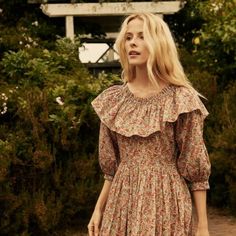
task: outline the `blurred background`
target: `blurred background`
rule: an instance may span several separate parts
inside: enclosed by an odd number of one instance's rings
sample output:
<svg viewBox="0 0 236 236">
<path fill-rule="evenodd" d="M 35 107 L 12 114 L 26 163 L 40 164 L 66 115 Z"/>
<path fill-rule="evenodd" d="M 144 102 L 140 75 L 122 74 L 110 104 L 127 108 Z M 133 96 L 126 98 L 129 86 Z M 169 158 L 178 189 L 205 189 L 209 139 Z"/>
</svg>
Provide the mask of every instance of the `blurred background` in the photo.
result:
<svg viewBox="0 0 236 236">
<path fill-rule="evenodd" d="M 97 154 L 99 120 L 89 103 L 103 90 L 112 85 L 121 83 L 118 56 L 113 47 L 114 40 L 124 15 L 105 16 L 101 17 L 95 14 L 65 18 L 65 16 L 50 17 L 42 11 L 46 3 L 67 3 L 74 7 L 77 2 L 83 4 L 95 2 L 99 6 L 110 1 L 80 1 L 0 0 L 0 210 L 0 235 L 17 235 L 21 236 L 36 235 L 65 235 L 67 229 L 85 230 L 104 179 L 98 165 Z M 175 13 L 163 15 L 164 20 L 168 23 L 178 46 L 181 61 L 188 77 L 194 85 L 208 100 L 203 100 L 210 114 L 206 119 L 204 135 L 212 165 L 212 174 L 210 180 L 211 189 L 208 193 L 208 204 L 236 215 L 236 61 L 236 0 L 188 0 L 187 2 L 179 1 L 166 1 L 170 2 L 179 2 L 180 9 Z M 68 27 L 73 24 L 73 30 L 68 33 Z M 125 5 L 133 1 L 123 1 Z M 149 1 L 137 1 L 144 4 Z M 111 0 L 110 2 L 123 2 Z"/>
</svg>

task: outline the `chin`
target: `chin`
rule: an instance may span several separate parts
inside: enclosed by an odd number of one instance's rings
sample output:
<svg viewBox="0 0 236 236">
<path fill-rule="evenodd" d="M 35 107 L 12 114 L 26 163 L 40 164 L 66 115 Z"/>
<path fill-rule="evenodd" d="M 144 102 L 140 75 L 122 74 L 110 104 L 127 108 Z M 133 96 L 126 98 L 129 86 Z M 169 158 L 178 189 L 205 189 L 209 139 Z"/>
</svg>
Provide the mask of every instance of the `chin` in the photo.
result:
<svg viewBox="0 0 236 236">
<path fill-rule="evenodd" d="M 148 64 L 145 62 L 130 62 L 128 63 L 132 66 L 145 66 Z"/>
</svg>

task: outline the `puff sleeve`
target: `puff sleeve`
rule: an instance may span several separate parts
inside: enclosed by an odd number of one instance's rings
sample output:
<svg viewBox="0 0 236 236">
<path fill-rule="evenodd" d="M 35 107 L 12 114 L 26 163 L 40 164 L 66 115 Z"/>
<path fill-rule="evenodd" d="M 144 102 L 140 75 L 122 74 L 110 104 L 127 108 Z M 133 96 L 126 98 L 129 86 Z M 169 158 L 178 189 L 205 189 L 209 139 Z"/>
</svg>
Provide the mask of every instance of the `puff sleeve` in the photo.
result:
<svg viewBox="0 0 236 236">
<path fill-rule="evenodd" d="M 176 137 L 179 154 L 178 156 L 177 163 L 179 173 L 189 182 L 189 187 L 191 191 L 202 190 L 209 189 L 209 184 L 208 180 L 210 175 L 210 171 L 211 167 L 208 154 L 204 143 L 203 136 L 203 132 L 204 118 L 200 110 L 195 110 L 190 112 L 181 114 L 179 115 L 176 126 Z"/>
<path fill-rule="evenodd" d="M 107 180 L 112 181 L 115 174 L 118 166 L 119 164 L 119 151 L 116 137 L 115 133 L 108 128 L 103 122 L 100 122 L 99 141 L 99 162 L 101 169 L 104 174 L 104 178 Z"/>
</svg>

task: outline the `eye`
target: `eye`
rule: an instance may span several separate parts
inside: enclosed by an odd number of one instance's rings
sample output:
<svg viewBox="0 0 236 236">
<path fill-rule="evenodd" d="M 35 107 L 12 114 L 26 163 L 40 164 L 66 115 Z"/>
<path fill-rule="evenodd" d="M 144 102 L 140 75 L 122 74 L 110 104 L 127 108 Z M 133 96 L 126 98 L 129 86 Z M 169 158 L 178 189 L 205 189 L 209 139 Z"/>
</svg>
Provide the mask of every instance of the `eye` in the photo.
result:
<svg viewBox="0 0 236 236">
<path fill-rule="evenodd" d="M 126 35 L 125 39 L 128 41 L 132 39 L 132 36 L 130 35 Z"/>
<path fill-rule="evenodd" d="M 144 38 L 143 34 L 140 34 L 139 37 L 140 39 L 144 39 Z"/>
</svg>

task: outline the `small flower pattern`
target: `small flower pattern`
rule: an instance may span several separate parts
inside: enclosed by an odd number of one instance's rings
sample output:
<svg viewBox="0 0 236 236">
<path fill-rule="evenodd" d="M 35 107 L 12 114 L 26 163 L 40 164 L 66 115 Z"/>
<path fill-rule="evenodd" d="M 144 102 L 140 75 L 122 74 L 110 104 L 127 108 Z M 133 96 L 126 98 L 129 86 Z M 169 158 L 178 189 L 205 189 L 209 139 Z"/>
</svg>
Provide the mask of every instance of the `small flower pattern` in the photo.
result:
<svg viewBox="0 0 236 236">
<path fill-rule="evenodd" d="M 103 215 L 100 236 L 194 236 L 193 229 L 191 191 L 209 189 L 210 161 L 203 139 L 203 122 L 208 113 L 205 107 L 194 90 L 169 84 L 159 93 L 147 98 L 137 97 L 129 91 L 127 84 L 115 85 L 105 90 L 92 101 L 92 105 L 101 120 L 99 140 L 99 161 L 105 179 L 112 181 L 111 187 Z"/>
</svg>

